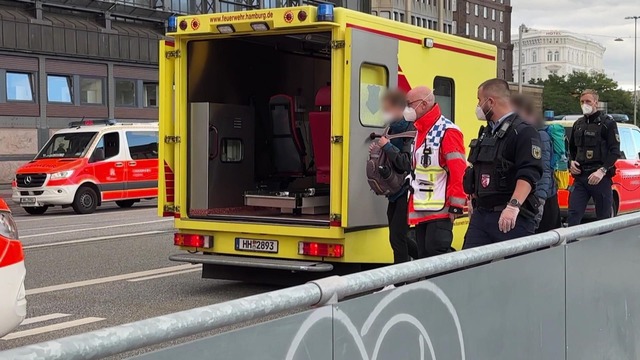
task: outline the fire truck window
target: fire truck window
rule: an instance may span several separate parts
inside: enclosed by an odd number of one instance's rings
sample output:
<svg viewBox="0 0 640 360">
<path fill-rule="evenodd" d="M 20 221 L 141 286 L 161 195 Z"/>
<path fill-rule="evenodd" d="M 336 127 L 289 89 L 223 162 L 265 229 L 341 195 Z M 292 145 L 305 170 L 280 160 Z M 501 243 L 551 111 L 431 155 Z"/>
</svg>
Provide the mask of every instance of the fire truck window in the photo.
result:
<svg viewBox="0 0 640 360">
<path fill-rule="evenodd" d="M 108 133 L 102 136 L 98 144 L 95 149 L 103 149 L 105 154 L 105 159 L 109 159 L 118 155 L 120 151 L 119 137 L 119 133 L 114 132 L 112 133 Z"/>
<path fill-rule="evenodd" d="M 634 145 L 632 136 L 631 132 L 629 128 L 623 128 L 619 128 L 620 138 L 620 148 L 624 153 L 626 159 L 637 159 L 638 155 Z"/>
<path fill-rule="evenodd" d="M 359 98 L 360 104 L 360 121 L 363 126 L 370 127 L 383 127 L 384 123 L 381 112 L 381 99 L 382 95 L 388 86 L 388 70 L 385 66 L 370 64 L 363 64 L 360 69 L 360 94 Z"/>
<path fill-rule="evenodd" d="M 126 136 L 129 148 L 131 158 L 135 160 L 140 159 L 158 159 L 158 133 L 154 131 L 147 131 L 149 132 L 142 131 L 138 132 L 134 131 L 127 131 Z"/>
<path fill-rule="evenodd" d="M 434 80 L 434 84 L 433 88 L 436 102 L 439 104 L 442 114 L 447 118 L 453 122 L 455 122 L 454 115 L 455 104 L 454 81 L 453 79 L 444 77 L 436 77 Z"/>
<path fill-rule="evenodd" d="M 243 144 L 241 139 L 223 138 L 221 144 L 221 161 L 227 163 L 237 163 L 243 161 Z"/>
</svg>

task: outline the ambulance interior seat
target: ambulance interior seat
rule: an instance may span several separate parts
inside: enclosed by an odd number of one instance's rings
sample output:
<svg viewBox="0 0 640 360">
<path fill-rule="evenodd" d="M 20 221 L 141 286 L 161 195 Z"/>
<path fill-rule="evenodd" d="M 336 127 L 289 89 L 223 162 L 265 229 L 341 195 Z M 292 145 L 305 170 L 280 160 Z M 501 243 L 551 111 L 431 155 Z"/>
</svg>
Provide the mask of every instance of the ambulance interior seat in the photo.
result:
<svg viewBox="0 0 640 360">
<path fill-rule="evenodd" d="M 331 114 L 330 110 L 331 100 L 331 90 L 330 85 L 319 89 L 315 98 L 315 106 L 319 109 L 309 113 L 309 122 L 316 169 L 316 180 L 318 184 L 330 184 L 330 167 L 331 123 Z"/>
<path fill-rule="evenodd" d="M 271 126 L 272 144 L 271 148 L 274 170 L 272 177 L 290 179 L 306 176 L 306 150 L 301 130 L 297 124 L 294 109 L 294 101 L 292 97 L 282 94 L 272 96 L 269 102 L 269 106 L 271 121 Z"/>
</svg>

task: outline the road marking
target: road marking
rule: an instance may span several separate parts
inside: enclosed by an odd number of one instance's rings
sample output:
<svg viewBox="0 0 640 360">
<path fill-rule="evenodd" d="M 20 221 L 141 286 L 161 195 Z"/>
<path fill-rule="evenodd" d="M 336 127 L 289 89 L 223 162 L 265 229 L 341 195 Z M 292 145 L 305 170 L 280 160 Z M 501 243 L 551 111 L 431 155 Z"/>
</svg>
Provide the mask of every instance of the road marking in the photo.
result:
<svg viewBox="0 0 640 360">
<path fill-rule="evenodd" d="M 41 230 L 52 229 L 65 228 L 81 226 L 87 225 L 91 225 L 93 223 L 79 223 L 77 224 L 60 225 L 56 226 L 50 226 L 38 228 L 31 228 L 31 227 L 24 229 L 20 229 L 20 233 L 27 231 L 32 231 Z"/>
<path fill-rule="evenodd" d="M 26 296 L 32 295 L 57 291 L 105 283 L 131 279 L 134 278 L 166 273 L 180 271 L 202 266 L 200 265 L 184 264 L 186 265 L 181 265 L 143 271 L 106 277 L 87 280 L 63 284 L 33 289 L 26 290 Z"/>
<path fill-rule="evenodd" d="M 155 275 L 146 277 L 138 278 L 127 280 L 129 282 L 136 282 L 150 280 L 165 277 L 177 275 L 194 272 L 198 271 L 202 271 L 199 265 L 198 268 L 186 270 L 170 273 Z"/>
<path fill-rule="evenodd" d="M 74 240 L 57 242 L 52 243 L 23 246 L 24 250 L 56 246 L 74 244 L 115 239 L 129 237 L 144 236 L 151 235 L 169 233 L 173 231 L 167 230 L 165 231 L 153 231 L 134 233 L 130 233 L 115 235 L 105 236 L 83 239 Z"/>
<path fill-rule="evenodd" d="M 156 220 L 143 222 L 131 223 L 112 225 L 97 227 L 77 229 L 46 233 L 36 234 L 24 236 L 20 236 L 20 239 L 31 238 L 35 237 L 55 235 L 86 231 L 91 230 L 98 230 L 114 228 L 120 227 L 140 225 L 172 221 L 175 219 L 163 219 L 161 220 Z"/>
<path fill-rule="evenodd" d="M 11 340 L 31 336 L 45 333 L 69 328 L 83 325 L 101 321 L 106 320 L 103 318 L 92 317 L 89 317 L 81 319 L 45 326 L 36 328 L 17 332 L 11 333 L 2 338 L 2 340 Z"/>
<path fill-rule="evenodd" d="M 34 323 L 47 321 L 65 317 L 71 316 L 70 314 L 54 313 L 52 314 L 51 314 L 40 316 L 25 319 L 20 325 L 21 326 L 29 325 Z"/>
<path fill-rule="evenodd" d="M 146 207 L 148 208 L 129 209 L 125 211 L 117 212 L 115 208 L 110 208 L 111 211 L 98 211 L 92 214 L 78 215 L 72 212 L 66 213 L 47 215 L 36 216 L 36 217 L 29 215 L 25 214 L 25 217 L 15 217 L 15 221 L 18 223 L 26 222 L 41 221 L 63 219 L 68 219 L 72 220 L 78 217 L 82 219 L 87 219 L 87 218 L 100 216 L 101 217 L 112 214 L 118 215 L 123 214 L 128 214 L 134 212 L 138 212 L 147 211 L 154 214 L 158 211 L 156 207 Z M 18 211 L 14 211 L 14 215 Z"/>
</svg>

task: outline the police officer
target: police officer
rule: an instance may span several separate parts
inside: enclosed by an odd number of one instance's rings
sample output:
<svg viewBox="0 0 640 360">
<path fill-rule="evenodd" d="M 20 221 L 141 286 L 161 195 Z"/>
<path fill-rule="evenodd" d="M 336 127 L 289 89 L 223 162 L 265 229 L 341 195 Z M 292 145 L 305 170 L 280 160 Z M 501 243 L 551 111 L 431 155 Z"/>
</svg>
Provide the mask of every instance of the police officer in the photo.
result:
<svg viewBox="0 0 640 360">
<path fill-rule="evenodd" d="M 595 203 L 597 220 L 610 218 L 613 204 L 612 183 L 612 177 L 615 173 L 615 162 L 620 156 L 620 138 L 615 120 L 597 110 L 598 100 L 598 95 L 596 91 L 588 89 L 581 94 L 580 100 L 582 111 L 584 115 L 573 124 L 572 134 L 569 140 L 570 164 L 570 171 L 574 178 L 573 190 L 570 192 L 568 226 L 579 225 L 584 214 L 589 199 L 593 198 Z"/>
<path fill-rule="evenodd" d="M 510 92 L 508 83 L 500 79 L 492 79 L 483 83 L 478 90 L 478 105 L 476 111 L 477 118 L 488 121 L 488 125 L 480 130 L 479 138 L 472 140 L 468 160 L 471 165 L 466 170 L 464 180 L 465 191 L 471 198 L 471 219 L 465 238 L 464 249 L 480 246 L 533 234 L 535 229 L 535 216 L 538 210 L 538 201 L 533 191 L 543 172 L 541 159 L 542 155 L 541 141 L 537 130 L 523 121 L 512 109 L 510 101 Z"/>
</svg>

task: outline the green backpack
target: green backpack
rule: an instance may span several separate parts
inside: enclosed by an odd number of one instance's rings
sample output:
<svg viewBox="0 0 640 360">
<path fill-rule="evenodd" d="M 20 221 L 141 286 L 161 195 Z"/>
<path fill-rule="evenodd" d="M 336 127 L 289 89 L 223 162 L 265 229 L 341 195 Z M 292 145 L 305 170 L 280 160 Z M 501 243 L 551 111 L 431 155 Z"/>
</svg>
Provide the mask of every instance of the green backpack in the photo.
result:
<svg viewBox="0 0 640 360">
<path fill-rule="evenodd" d="M 563 171 L 568 169 L 568 159 L 565 130 L 563 126 L 559 124 L 550 124 L 545 129 L 551 138 L 552 146 L 551 165 L 553 170 L 559 170 Z"/>
</svg>

